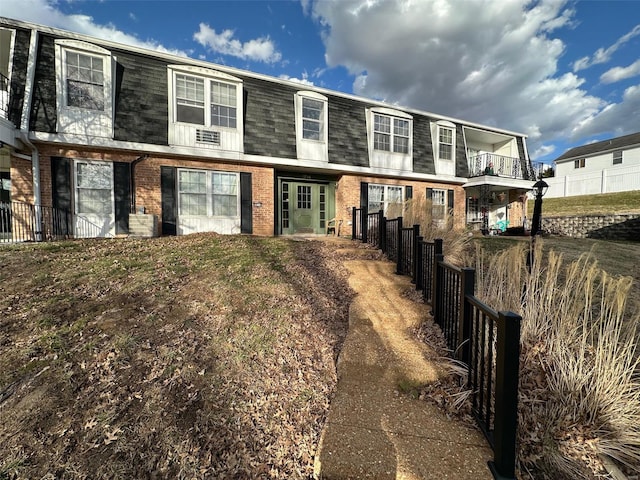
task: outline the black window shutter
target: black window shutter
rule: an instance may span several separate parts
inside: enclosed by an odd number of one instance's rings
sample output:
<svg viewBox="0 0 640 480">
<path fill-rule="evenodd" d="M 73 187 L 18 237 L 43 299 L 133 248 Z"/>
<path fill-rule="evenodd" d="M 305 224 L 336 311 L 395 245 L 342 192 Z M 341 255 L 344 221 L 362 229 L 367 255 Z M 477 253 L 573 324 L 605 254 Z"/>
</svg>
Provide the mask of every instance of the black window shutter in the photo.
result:
<svg viewBox="0 0 640 480">
<path fill-rule="evenodd" d="M 241 233 L 252 234 L 253 232 L 252 217 L 252 173 L 242 172 L 240 174 L 240 192 L 241 214 Z"/>
<path fill-rule="evenodd" d="M 123 162 L 114 162 L 114 186 L 116 234 L 129 234 L 129 216 L 130 194 L 130 164 Z"/>
<path fill-rule="evenodd" d="M 58 209 L 65 210 L 70 212 L 72 210 L 71 181 L 71 159 L 59 157 L 52 157 L 51 167 L 52 171 L 52 199 L 53 207 Z"/>
<path fill-rule="evenodd" d="M 163 166 L 161 168 L 161 194 L 162 216 L 162 235 L 177 235 L 176 216 L 177 207 L 176 188 L 176 168 Z"/>
<path fill-rule="evenodd" d="M 447 202 L 448 212 L 452 215 L 453 215 L 454 207 L 454 190 L 450 189 L 447 192 Z"/>
<path fill-rule="evenodd" d="M 360 208 L 368 207 L 368 182 L 361 182 L 360 199 Z"/>
<path fill-rule="evenodd" d="M 433 188 L 426 188 L 426 199 L 428 200 L 432 200 L 433 194 Z"/>
<path fill-rule="evenodd" d="M 413 195 L 413 190 L 412 186 L 406 186 L 405 189 L 405 199 L 408 200 L 412 199 Z"/>
<path fill-rule="evenodd" d="M 67 158 L 57 157 L 52 157 L 51 161 L 52 179 L 52 206 L 62 212 L 57 212 L 56 214 L 60 220 L 55 222 L 56 235 L 67 235 L 71 234 L 73 229 L 71 221 L 72 203 L 72 197 L 71 160 Z M 60 213 L 65 211 L 67 214 Z"/>
</svg>

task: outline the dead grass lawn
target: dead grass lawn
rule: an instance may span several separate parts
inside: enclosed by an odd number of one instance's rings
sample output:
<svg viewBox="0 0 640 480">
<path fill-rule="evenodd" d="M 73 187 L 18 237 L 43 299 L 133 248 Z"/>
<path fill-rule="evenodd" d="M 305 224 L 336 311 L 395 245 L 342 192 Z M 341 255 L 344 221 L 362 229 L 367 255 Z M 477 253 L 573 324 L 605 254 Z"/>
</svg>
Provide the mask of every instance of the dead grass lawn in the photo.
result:
<svg viewBox="0 0 640 480">
<path fill-rule="evenodd" d="M 206 234 L 175 238 L 103 240 L 9 246 L 0 248 L 0 283 L 3 289 L 0 310 L 0 478 L 236 478 L 310 478 L 318 438 L 336 382 L 335 359 L 347 331 L 348 305 L 352 295 L 332 246 L 318 242 L 296 242 L 283 239 L 221 236 Z"/>
</svg>

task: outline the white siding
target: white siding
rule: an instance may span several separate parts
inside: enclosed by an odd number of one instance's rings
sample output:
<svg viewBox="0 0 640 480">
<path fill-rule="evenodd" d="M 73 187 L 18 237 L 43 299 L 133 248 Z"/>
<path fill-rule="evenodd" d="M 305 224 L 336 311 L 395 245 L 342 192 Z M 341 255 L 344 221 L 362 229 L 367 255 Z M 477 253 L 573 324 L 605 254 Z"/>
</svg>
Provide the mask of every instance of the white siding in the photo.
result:
<svg viewBox="0 0 640 480">
<path fill-rule="evenodd" d="M 238 129 L 231 129 L 217 126 L 205 127 L 206 126 L 174 122 L 170 122 L 169 135 L 169 145 L 193 146 L 206 149 L 215 150 L 243 151 L 242 136 Z M 196 141 L 196 130 L 202 130 L 220 133 L 220 145 Z"/>
</svg>

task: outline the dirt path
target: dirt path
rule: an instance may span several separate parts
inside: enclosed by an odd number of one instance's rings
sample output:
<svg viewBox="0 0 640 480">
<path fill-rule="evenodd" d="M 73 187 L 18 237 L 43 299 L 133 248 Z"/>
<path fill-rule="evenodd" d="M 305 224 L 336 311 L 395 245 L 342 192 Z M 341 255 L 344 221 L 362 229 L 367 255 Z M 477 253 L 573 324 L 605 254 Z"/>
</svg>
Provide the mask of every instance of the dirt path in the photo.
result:
<svg viewBox="0 0 640 480">
<path fill-rule="evenodd" d="M 428 313 L 428 307 L 411 300 L 402 294 L 412 287 L 408 277 L 395 275 L 393 264 L 385 261 L 363 260 L 347 260 L 344 264 L 351 274 L 349 284 L 358 293 L 349 311 L 349 330 L 338 363 L 338 387 L 323 434 L 316 466 L 316 477 L 324 479 L 373 478 L 378 479 L 492 479 L 486 463 L 493 456 L 482 434 L 459 421 L 449 418 L 437 407 L 398 391 L 400 385 L 425 384 L 438 379 L 437 363 L 430 360 L 434 355 L 429 346 L 416 340 L 411 331 Z M 349 249 L 350 242 L 345 242 L 345 248 Z"/>
</svg>

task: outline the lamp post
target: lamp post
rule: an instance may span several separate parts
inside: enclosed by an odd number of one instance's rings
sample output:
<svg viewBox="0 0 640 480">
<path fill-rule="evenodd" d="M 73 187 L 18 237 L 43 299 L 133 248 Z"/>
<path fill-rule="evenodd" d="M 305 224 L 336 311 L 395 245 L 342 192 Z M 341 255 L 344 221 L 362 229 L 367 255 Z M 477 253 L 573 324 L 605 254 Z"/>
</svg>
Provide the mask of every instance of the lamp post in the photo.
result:
<svg viewBox="0 0 640 480">
<path fill-rule="evenodd" d="M 541 228 L 542 206 L 542 198 L 546 193 L 548 189 L 548 184 L 543 180 L 538 180 L 533 186 L 533 190 L 535 195 L 535 199 L 532 223 L 531 228 L 531 236 L 534 237 L 540 232 Z"/>
<path fill-rule="evenodd" d="M 531 240 L 530 249 L 527 256 L 527 266 L 530 274 L 531 272 L 534 259 L 535 239 L 541 230 L 542 204 L 542 198 L 546 193 L 548 189 L 548 184 L 540 178 L 533 186 L 533 191 L 535 195 L 535 199 L 533 215 L 531 227 Z"/>
</svg>

